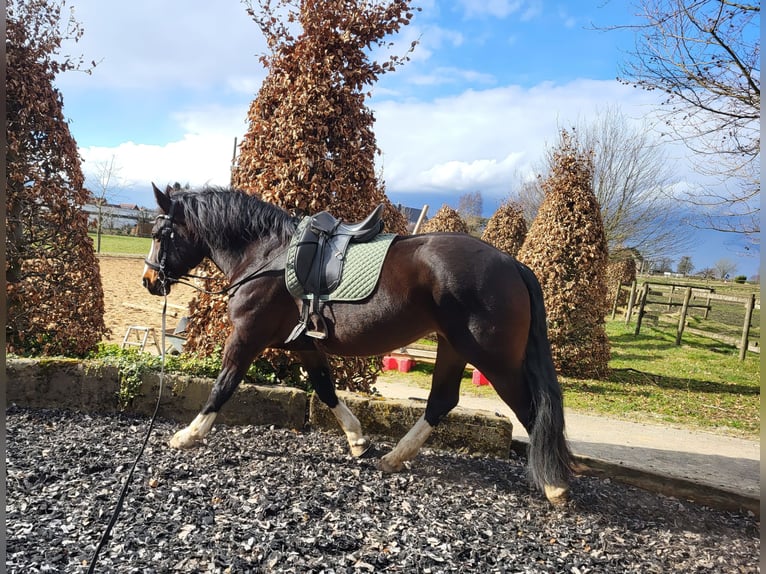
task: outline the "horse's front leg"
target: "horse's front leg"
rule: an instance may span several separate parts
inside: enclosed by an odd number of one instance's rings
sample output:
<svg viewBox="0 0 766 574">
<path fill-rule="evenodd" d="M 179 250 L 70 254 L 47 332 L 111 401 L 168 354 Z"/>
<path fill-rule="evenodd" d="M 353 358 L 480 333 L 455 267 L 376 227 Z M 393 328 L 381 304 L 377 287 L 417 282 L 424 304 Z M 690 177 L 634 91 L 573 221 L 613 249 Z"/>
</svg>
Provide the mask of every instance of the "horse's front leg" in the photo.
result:
<svg viewBox="0 0 766 574">
<path fill-rule="evenodd" d="M 310 380 L 311 384 L 321 401 L 329 407 L 338 421 L 347 438 L 351 453 L 355 457 L 360 457 L 370 449 L 371 443 L 364 435 L 359 420 L 342 400 L 337 397 L 334 382 L 326 356 L 321 351 L 303 351 L 298 353 Z"/>
<path fill-rule="evenodd" d="M 222 361 L 222 368 L 215 382 L 208 399 L 202 410 L 189 425 L 176 433 L 168 443 L 172 448 L 190 448 L 202 440 L 209 432 L 219 411 L 222 407 L 234 393 L 255 357 L 264 347 L 252 342 L 246 342 L 239 336 L 239 331 L 236 327 L 228 338 L 224 347 Z"/>
</svg>

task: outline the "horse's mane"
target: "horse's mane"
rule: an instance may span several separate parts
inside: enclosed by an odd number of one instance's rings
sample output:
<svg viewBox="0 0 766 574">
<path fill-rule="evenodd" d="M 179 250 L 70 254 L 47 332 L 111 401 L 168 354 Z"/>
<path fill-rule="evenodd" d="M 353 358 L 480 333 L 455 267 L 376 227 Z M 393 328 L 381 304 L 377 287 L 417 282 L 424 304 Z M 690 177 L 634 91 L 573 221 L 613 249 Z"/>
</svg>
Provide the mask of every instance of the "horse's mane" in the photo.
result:
<svg viewBox="0 0 766 574">
<path fill-rule="evenodd" d="M 203 237 L 212 248 L 241 248 L 254 241 L 272 237 L 284 242 L 289 240 L 296 228 L 298 220 L 279 207 L 262 200 L 256 195 L 251 195 L 235 188 L 207 186 L 199 190 L 174 192 L 172 198 L 183 205 L 187 228 L 198 237 Z"/>
</svg>

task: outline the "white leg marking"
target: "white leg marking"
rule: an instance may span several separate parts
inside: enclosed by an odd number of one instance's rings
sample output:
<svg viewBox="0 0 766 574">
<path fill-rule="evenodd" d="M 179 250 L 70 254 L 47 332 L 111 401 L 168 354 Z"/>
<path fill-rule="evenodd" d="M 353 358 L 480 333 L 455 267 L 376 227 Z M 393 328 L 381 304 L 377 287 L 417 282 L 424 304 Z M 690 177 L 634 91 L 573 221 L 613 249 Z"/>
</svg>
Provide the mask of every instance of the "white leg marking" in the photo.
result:
<svg viewBox="0 0 766 574">
<path fill-rule="evenodd" d="M 338 404 L 335 408 L 331 409 L 347 437 L 350 447 L 353 456 L 358 457 L 368 450 L 370 444 L 367 438 L 363 434 L 360 422 L 343 401 L 339 400 Z"/>
<path fill-rule="evenodd" d="M 569 498 L 569 489 L 568 485 L 548 485 L 547 483 L 544 487 L 546 498 L 554 505 L 561 505 L 567 502 Z"/>
<path fill-rule="evenodd" d="M 205 437 L 210 430 L 218 413 L 210 413 L 208 414 L 198 414 L 192 422 L 186 427 L 175 434 L 169 442 L 170 447 L 178 449 L 190 448 Z"/>
<path fill-rule="evenodd" d="M 404 461 L 410 460 L 416 456 L 422 446 L 430 435 L 434 428 L 425 420 L 424 414 L 398 443 L 395 448 L 381 459 L 380 468 L 387 472 L 396 472 L 402 469 Z"/>
</svg>

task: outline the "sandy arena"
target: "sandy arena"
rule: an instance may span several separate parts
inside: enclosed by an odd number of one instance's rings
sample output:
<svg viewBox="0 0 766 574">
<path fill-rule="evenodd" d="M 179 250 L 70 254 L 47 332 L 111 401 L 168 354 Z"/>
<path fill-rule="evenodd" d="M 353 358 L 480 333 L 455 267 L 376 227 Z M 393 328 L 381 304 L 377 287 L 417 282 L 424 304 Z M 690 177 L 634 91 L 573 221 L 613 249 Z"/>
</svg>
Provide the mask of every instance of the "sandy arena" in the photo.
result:
<svg viewBox="0 0 766 574">
<path fill-rule="evenodd" d="M 159 341 L 161 329 L 161 318 L 163 299 L 152 295 L 143 287 L 141 281 L 144 268 L 143 258 L 136 256 L 117 256 L 101 255 L 99 260 L 104 293 L 105 315 L 105 324 L 112 332 L 104 339 L 109 342 L 121 344 L 129 326 L 141 326 L 154 328 Z M 167 327 L 171 329 L 175 327 L 179 319 L 185 315 L 189 304 L 196 292 L 190 287 L 176 284 L 168 298 Z M 147 345 L 146 351 L 157 352 L 153 346 Z"/>
</svg>

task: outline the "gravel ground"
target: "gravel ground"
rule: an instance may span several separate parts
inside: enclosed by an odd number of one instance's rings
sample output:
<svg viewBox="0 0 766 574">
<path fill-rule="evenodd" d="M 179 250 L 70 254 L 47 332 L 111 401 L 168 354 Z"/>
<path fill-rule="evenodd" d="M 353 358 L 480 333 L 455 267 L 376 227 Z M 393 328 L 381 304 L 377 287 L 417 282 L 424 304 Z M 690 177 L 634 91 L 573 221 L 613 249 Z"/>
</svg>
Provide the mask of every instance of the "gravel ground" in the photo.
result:
<svg viewBox="0 0 766 574">
<path fill-rule="evenodd" d="M 759 523 L 752 515 L 722 512 L 595 478 L 577 477 L 572 486 L 573 503 L 555 510 L 525 483 L 523 461 L 471 457 L 425 449 L 406 472 L 388 476 L 375 469 L 376 457 L 356 460 L 346 454 L 345 439 L 339 435 L 258 427 L 216 427 L 204 445 L 193 451 L 171 451 L 165 443 L 178 425 L 159 421 L 134 476 L 133 484 L 110 541 L 99 558 L 97 572 L 433 572 L 536 572 L 577 573 L 759 572 Z M 12 408 L 7 411 L 7 515 L 7 572 L 84 572 L 114 508 L 119 490 L 137 453 L 148 423 L 146 419 Z"/>
</svg>

